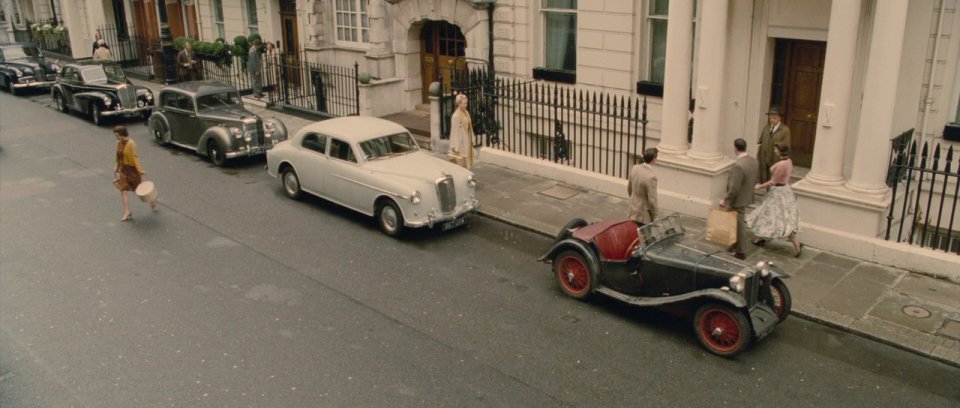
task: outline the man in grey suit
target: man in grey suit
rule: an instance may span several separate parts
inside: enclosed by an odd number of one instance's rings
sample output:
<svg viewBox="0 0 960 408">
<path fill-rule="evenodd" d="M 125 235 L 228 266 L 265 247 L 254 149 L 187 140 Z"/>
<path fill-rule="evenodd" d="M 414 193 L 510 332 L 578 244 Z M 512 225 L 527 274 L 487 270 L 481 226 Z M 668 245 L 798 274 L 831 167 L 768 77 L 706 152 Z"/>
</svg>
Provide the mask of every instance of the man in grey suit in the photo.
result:
<svg viewBox="0 0 960 408">
<path fill-rule="evenodd" d="M 658 152 L 657 148 L 647 148 L 642 155 L 643 163 L 634 165 L 630 171 L 627 188 L 630 199 L 629 217 L 642 225 L 653 222 L 657 217 L 658 213 L 657 178 L 653 170 Z"/>
<path fill-rule="evenodd" d="M 720 206 L 726 208 L 734 208 L 737 212 L 737 241 L 728 249 L 730 255 L 742 260 L 746 258 L 743 246 L 747 239 L 746 234 L 745 212 L 747 207 L 754 202 L 754 187 L 758 179 L 758 161 L 754 158 L 749 156 L 746 151 L 747 145 L 745 139 L 739 138 L 733 141 L 737 156 L 737 160 L 729 173 L 725 197 L 720 200 Z"/>
<path fill-rule="evenodd" d="M 261 40 L 259 38 L 255 38 L 249 51 L 248 55 L 247 64 L 253 95 L 256 99 L 260 99 L 263 97 L 262 88 L 262 61 L 260 51 Z"/>
</svg>

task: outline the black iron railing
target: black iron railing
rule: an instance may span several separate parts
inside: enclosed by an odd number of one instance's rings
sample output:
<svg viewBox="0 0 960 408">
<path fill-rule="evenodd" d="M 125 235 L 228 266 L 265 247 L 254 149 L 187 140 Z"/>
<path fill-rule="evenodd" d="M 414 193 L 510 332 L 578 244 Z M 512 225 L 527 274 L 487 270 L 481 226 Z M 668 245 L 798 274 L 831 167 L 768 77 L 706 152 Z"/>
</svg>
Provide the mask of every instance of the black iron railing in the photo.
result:
<svg viewBox="0 0 960 408">
<path fill-rule="evenodd" d="M 894 239 L 898 242 L 906 242 L 913 245 L 951 252 L 960 255 L 960 230 L 954 227 L 960 222 L 958 214 L 958 193 L 960 193 L 960 163 L 955 162 L 953 146 L 948 147 L 945 154 L 939 143 L 934 146 L 924 142 L 920 147 L 916 141 L 909 142 L 909 150 L 906 150 L 906 139 L 897 137 L 893 141 L 890 172 L 887 179 L 892 188 L 892 197 L 887 218 L 886 240 Z"/>
<path fill-rule="evenodd" d="M 120 30 L 116 25 L 108 24 L 99 26 L 98 30 L 116 62 L 126 70 L 150 77 L 154 77 L 155 69 L 154 59 L 160 48 L 160 43 L 158 39 L 143 38 L 139 36 L 129 34 L 134 31 L 129 28 Z M 93 43 L 87 45 L 93 50 Z"/>
<path fill-rule="evenodd" d="M 263 73 L 265 83 L 276 84 L 276 88 L 268 94 L 270 103 L 281 107 L 329 117 L 359 115 L 360 110 L 359 97 L 359 63 L 351 67 L 313 63 L 305 60 L 305 53 L 263 58 L 265 66 Z"/>
<path fill-rule="evenodd" d="M 450 87 L 451 93 L 441 96 L 441 133 L 444 138 L 449 135 L 449 117 L 453 110 L 453 92 L 461 92 L 468 96 L 468 105 L 478 142 L 494 148 L 525 156 L 547 160 L 588 171 L 626 179 L 631 167 L 641 161 L 642 152 L 646 148 L 647 102 L 645 96 L 614 94 L 576 89 L 550 82 L 497 78 L 491 83 L 483 69 L 473 69 L 455 74 Z"/>
</svg>

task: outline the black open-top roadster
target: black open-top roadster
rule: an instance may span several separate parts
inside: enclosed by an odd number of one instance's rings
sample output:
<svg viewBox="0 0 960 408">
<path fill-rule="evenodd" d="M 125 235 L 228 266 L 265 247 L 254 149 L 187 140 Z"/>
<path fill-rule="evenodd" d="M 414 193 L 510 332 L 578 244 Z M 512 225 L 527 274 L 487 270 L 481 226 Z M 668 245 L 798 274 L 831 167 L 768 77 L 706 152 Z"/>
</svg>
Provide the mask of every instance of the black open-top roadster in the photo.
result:
<svg viewBox="0 0 960 408">
<path fill-rule="evenodd" d="M 765 260 L 752 265 L 744 263 L 708 243 L 687 238 L 679 216 L 675 214 L 641 227 L 632 220 L 604 221 L 588 225 L 583 219 L 572 219 L 559 233 L 553 246 L 540 260 L 552 264 L 554 273 L 564 293 L 578 299 L 585 299 L 596 292 L 636 306 L 659 306 L 679 302 L 695 304 L 694 330 L 701 344 L 710 352 L 723 356 L 732 356 L 772 332 L 776 324 L 787 318 L 791 305 L 791 296 L 783 280 L 788 276 L 781 268 Z"/>
</svg>

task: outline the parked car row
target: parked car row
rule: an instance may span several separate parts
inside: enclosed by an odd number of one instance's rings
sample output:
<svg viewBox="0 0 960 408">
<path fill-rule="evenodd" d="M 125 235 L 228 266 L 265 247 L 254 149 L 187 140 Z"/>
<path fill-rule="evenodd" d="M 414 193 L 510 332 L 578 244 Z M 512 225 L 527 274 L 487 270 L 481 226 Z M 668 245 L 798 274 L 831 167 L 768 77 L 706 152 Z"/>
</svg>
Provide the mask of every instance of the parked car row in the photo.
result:
<svg viewBox="0 0 960 408">
<path fill-rule="evenodd" d="M 479 208 L 474 173 L 421 150 L 406 128 L 384 119 L 365 117 L 335 118 L 307 125 L 290 138 L 286 126 L 274 117 L 265 119 L 247 110 L 236 87 L 212 81 L 193 81 L 165 87 L 155 97 L 149 89 L 133 85 L 117 65 L 88 61 L 65 64 L 62 68 L 43 62 L 38 50 L 4 44 L 0 46 L 0 82 L 13 93 L 25 87 L 48 87 L 59 111 L 88 114 L 97 125 L 110 118 L 143 117 L 158 145 L 174 145 L 197 152 L 219 167 L 237 157 L 266 155 L 266 172 L 279 180 L 283 194 L 294 200 L 308 193 L 376 219 L 382 232 L 395 238 L 409 228 L 438 227 L 444 231 L 464 225 L 468 216 Z M 789 276 L 782 268 L 764 260 L 751 266 L 688 237 L 676 214 L 643 226 L 631 220 L 611 220 L 589 224 L 582 219 L 571 220 L 557 235 L 552 248 L 539 259 L 550 264 L 563 294 L 583 301 L 596 293 L 636 306 L 695 305 L 693 328 L 699 341 L 709 351 L 720 356 L 733 356 L 767 335 L 790 314 L 791 296 L 783 280 Z"/>
</svg>

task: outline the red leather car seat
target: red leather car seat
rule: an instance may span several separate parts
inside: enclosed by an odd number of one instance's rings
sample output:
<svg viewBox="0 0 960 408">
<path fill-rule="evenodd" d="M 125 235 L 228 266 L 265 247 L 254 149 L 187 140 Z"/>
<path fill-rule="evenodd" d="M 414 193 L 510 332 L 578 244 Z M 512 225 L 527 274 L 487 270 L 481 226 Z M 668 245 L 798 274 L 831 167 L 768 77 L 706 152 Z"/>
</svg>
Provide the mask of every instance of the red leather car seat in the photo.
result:
<svg viewBox="0 0 960 408">
<path fill-rule="evenodd" d="M 601 258 L 607 261 L 625 261 L 630 258 L 632 252 L 639 244 L 639 235 L 638 226 L 634 221 L 628 220 L 610 226 L 593 237 L 594 243 L 600 254 Z"/>
</svg>

